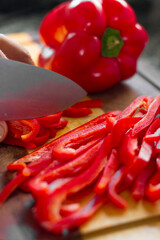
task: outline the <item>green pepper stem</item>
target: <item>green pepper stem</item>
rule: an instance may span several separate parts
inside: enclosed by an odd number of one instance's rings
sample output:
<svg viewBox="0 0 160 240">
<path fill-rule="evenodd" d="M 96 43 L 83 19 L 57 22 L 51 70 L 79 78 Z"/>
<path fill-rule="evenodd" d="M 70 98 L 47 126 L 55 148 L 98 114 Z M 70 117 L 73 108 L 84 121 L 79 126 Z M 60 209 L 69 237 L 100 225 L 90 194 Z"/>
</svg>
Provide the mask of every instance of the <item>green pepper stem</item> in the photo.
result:
<svg viewBox="0 0 160 240">
<path fill-rule="evenodd" d="M 120 31 L 109 27 L 105 30 L 103 37 L 102 35 L 102 44 L 101 55 L 105 57 L 118 57 L 120 51 L 124 44 L 124 43 L 120 35 Z"/>
</svg>

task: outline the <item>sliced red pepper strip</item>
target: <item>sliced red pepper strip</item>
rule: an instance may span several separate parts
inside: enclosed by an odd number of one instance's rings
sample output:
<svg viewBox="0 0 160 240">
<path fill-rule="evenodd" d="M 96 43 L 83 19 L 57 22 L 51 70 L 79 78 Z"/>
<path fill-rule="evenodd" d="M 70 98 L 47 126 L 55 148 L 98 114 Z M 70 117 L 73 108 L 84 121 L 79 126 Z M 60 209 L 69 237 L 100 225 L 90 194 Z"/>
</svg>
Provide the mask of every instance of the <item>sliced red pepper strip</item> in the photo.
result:
<svg viewBox="0 0 160 240">
<path fill-rule="evenodd" d="M 50 138 L 55 138 L 57 133 L 57 130 L 56 129 L 51 127 L 52 128 L 48 128 L 48 129 L 50 133 L 50 134 L 49 138 L 52 139 Z"/>
<path fill-rule="evenodd" d="M 31 119 L 33 120 L 23 120 L 11 121 L 7 121 L 7 123 L 9 130 L 9 135 L 10 135 L 16 138 L 20 138 L 23 142 L 30 142 L 35 138 L 39 131 L 39 124 L 37 120 L 35 119 Z"/>
<path fill-rule="evenodd" d="M 68 234 L 70 230 L 76 227 L 78 227 L 91 218 L 103 204 L 107 202 L 108 200 L 107 196 L 102 196 L 96 195 L 81 209 L 77 212 L 77 211 L 74 213 L 68 216 L 63 218 L 59 221 L 52 225 L 50 231 L 57 234 L 61 234 L 65 236 Z"/>
<path fill-rule="evenodd" d="M 102 141 L 100 138 L 99 140 L 95 140 L 93 146 L 88 150 L 67 163 L 61 166 L 55 168 L 55 166 L 54 164 L 50 164 L 46 169 L 36 176 L 30 180 L 29 180 L 27 184 L 28 188 L 30 188 L 30 186 L 33 188 L 32 186 L 37 185 L 38 182 L 43 181 L 50 183 L 51 182 L 57 178 L 73 176 L 78 173 L 87 168 L 91 163 L 97 155 L 97 154 L 102 143 Z M 84 160 L 85 158 L 85 162 Z"/>
<path fill-rule="evenodd" d="M 67 125 L 68 121 L 69 120 L 64 119 L 60 119 L 60 121 L 58 123 L 50 125 L 51 126 L 45 127 L 48 128 L 54 128 L 58 130 L 58 129 L 62 129 Z"/>
<path fill-rule="evenodd" d="M 108 149 L 108 141 L 107 137 L 106 137 L 103 142 L 99 151 L 99 153 L 95 159 L 90 167 L 79 175 L 68 182 L 59 188 L 58 187 L 55 191 L 49 190 L 47 194 L 43 194 L 43 191 L 41 197 L 37 198 L 37 199 L 34 211 L 36 217 L 39 223 L 43 225 L 44 221 L 45 223 L 45 228 L 49 230 L 54 229 L 55 229 L 55 225 L 56 225 L 61 221 L 61 217 L 59 213 L 61 204 L 64 200 L 68 196 L 81 190 L 85 187 L 91 184 L 98 176 L 104 167 L 107 159 L 106 152 L 107 147 Z M 72 226 L 70 222 L 68 220 L 68 228 L 70 229 Z M 33 190 L 33 194 L 36 198 L 36 192 L 34 188 Z M 62 228 L 58 230 L 62 231 L 64 228 L 64 226 L 60 224 Z M 43 206 L 48 206 L 47 209 L 43 210 Z"/>
<path fill-rule="evenodd" d="M 15 138 L 11 136 L 8 135 L 4 141 L 3 142 L 10 145 L 20 146 L 25 148 L 28 149 L 32 149 L 36 148 L 36 144 L 33 142 L 24 142 L 20 139 L 19 138 Z"/>
<path fill-rule="evenodd" d="M 125 133 L 120 143 L 119 150 L 119 161 L 125 165 L 131 165 L 135 159 L 136 155 L 137 155 L 139 150 L 138 141 L 138 137 L 136 136 L 133 137 L 132 134 L 132 129 L 129 130 L 129 131 Z"/>
<path fill-rule="evenodd" d="M 134 100 L 133 100 L 129 106 L 118 115 L 116 119 L 118 120 L 119 119 L 128 117 L 133 116 L 133 115 L 136 111 L 138 108 L 143 107 L 147 109 L 148 109 L 151 103 L 153 102 L 154 98 L 151 96 L 141 96 L 139 97 L 138 97 Z"/>
<path fill-rule="evenodd" d="M 62 115 L 62 112 L 58 112 L 58 113 L 43 117 L 37 119 L 42 126 L 44 127 L 48 127 L 49 125 L 56 124 L 59 122 Z"/>
<path fill-rule="evenodd" d="M 160 155 L 156 158 L 156 162 L 158 170 L 160 171 Z"/>
<path fill-rule="evenodd" d="M 113 148 L 119 146 L 120 143 L 124 134 L 138 122 L 142 119 L 141 118 L 131 117 L 126 117 L 128 118 L 123 118 L 116 121 L 113 127 L 111 132 L 112 136 L 112 144 Z"/>
<path fill-rule="evenodd" d="M 29 126 L 31 129 L 32 130 L 28 133 L 22 135 L 21 138 L 24 142 L 29 142 L 33 140 L 37 135 L 39 131 L 39 124 L 37 120 L 35 119 L 31 119 L 33 120 L 21 120 L 21 122 L 25 125 Z"/>
<path fill-rule="evenodd" d="M 58 141 L 59 142 L 64 139 L 69 135 L 72 133 L 78 132 L 79 131 L 83 129 L 86 129 L 95 125 L 106 121 L 106 118 L 107 114 L 104 114 L 86 123 L 75 129 L 74 129 L 60 137 L 56 139 L 55 139 L 44 146 L 21 158 L 8 165 L 7 168 L 10 170 L 20 170 L 26 167 L 26 163 L 30 163 L 30 162 L 34 163 L 34 161 L 36 166 L 37 164 L 37 162 L 41 164 L 44 160 L 52 161 L 52 148 L 55 143 L 56 142 Z"/>
<path fill-rule="evenodd" d="M 108 185 L 111 178 L 116 171 L 117 171 L 119 164 L 118 154 L 117 149 L 112 149 L 110 156 L 108 158 L 106 165 L 100 178 L 94 189 L 94 191 L 98 194 L 103 194 L 107 188 Z"/>
<path fill-rule="evenodd" d="M 132 196 L 135 200 L 139 200 L 143 198 L 145 191 L 146 185 L 148 181 L 153 174 L 156 170 L 156 165 L 154 160 L 156 159 L 154 159 L 148 163 L 146 167 L 142 170 L 136 179 L 134 183 L 134 185 L 132 191 Z"/>
<path fill-rule="evenodd" d="M 126 181 L 132 183 L 135 178 L 145 167 L 149 161 L 150 161 L 153 154 L 154 144 L 154 142 L 149 142 L 145 140 L 145 137 L 144 138 L 141 145 L 139 152 L 134 162 L 130 167 L 127 173 L 126 177 Z M 159 127 L 159 119 L 155 119 L 153 123 L 150 126 L 146 132 L 145 136 L 146 136 L 151 134 L 155 132 L 157 127 Z"/>
<path fill-rule="evenodd" d="M 160 139 L 160 128 L 159 128 L 154 132 L 156 133 L 145 136 L 145 140 L 150 141 L 159 141 Z M 160 125 L 160 118 L 159 120 L 159 127 Z"/>
<path fill-rule="evenodd" d="M 152 202 L 154 202 L 160 199 L 160 171 L 156 172 L 155 174 L 150 180 L 146 188 L 145 194 L 149 199 Z"/>
<path fill-rule="evenodd" d="M 50 134 L 50 131 L 46 129 L 45 129 L 42 127 L 40 127 L 40 130 L 37 136 L 34 138 L 33 142 L 34 142 L 36 146 L 40 146 L 46 142 L 49 138 Z"/>
<path fill-rule="evenodd" d="M 64 204 L 61 206 L 60 213 L 63 217 L 66 216 L 70 215 L 80 210 L 80 204 L 76 203 L 71 203 L 73 204 L 65 204 L 64 206 Z"/>
<path fill-rule="evenodd" d="M 146 114 L 144 118 L 140 119 L 142 120 L 140 121 L 136 124 L 135 125 L 133 128 L 132 134 L 135 135 L 137 134 L 145 128 L 149 126 L 151 124 L 155 117 L 159 108 L 160 104 L 160 95 L 158 95 L 155 100 L 151 103 Z"/>
<path fill-rule="evenodd" d="M 53 156 L 59 160 L 60 161 L 66 161 L 66 160 L 76 156 L 76 154 L 78 154 L 86 149 L 86 147 L 90 146 L 90 141 L 91 143 L 93 139 L 100 138 L 104 136 L 108 133 L 108 129 L 106 128 L 110 128 L 110 121 L 107 125 L 108 126 L 106 127 L 106 121 L 103 122 L 95 125 L 93 126 L 95 127 L 88 127 L 87 129 L 83 129 L 77 132 L 74 132 L 64 138 L 59 139 L 54 145 L 52 151 Z"/>
<path fill-rule="evenodd" d="M 156 151 L 159 155 L 160 153 L 160 140 L 159 140 L 156 145 Z"/>
<path fill-rule="evenodd" d="M 93 100 L 88 100 L 79 102 L 73 105 L 72 107 L 77 108 L 101 108 L 103 104 L 102 105 L 102 101 L 98 99 L 95 100 L 91 99 Z"/>
<path fill-rule="evenodd" d="M 127 203 L 126 200 L 121 197 L 117 192 L 119 192 L 119 189 L 118 189 L 123 179 L 126 172 L 126 168 L 125 167 L 121 167 L 112 177 L 109 183 L 108 188 L 108 196 L 111 201 L 118 207 L 124 209 L 127 207 Z"/>
<path fill-rule="evenodd" d="M 142 108 L 140 109 L 139 110 L 134 116 L 135 117 L 144 117 L 146 115 L 147 111 L 147 109 Z"/>
<path fill-rule="evenodd" d="M 92 110 L 91 109 L 86 107 L 84 108 L 79 108 L 71 107 L 69 108 L 65 110 L 64 110 L 62 115 L 65 117 L 78 118 L 87 116 L 92 113 Z"/>
<path fill-rule="evenodd" d="M 26 171 L 22 171 L 24 172 L 17 174 L 3 189 L 1 193 L 0 191 L 0 207 L 2 203 L 3 204 L 5 201 L 15 189 L 20 186 L 20 184 L 26 180 L 30 175 L 30 174 L 29 170 L 28 172 Z"/>
</svg>

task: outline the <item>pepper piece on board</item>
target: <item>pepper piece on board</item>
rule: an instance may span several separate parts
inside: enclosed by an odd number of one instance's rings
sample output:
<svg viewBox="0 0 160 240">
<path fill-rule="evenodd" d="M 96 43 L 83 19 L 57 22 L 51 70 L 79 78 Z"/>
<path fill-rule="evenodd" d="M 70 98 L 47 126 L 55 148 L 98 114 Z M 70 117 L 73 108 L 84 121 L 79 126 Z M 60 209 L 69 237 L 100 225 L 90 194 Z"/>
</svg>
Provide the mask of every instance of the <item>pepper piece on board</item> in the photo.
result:
<svg viewBox="0 0 160 240">
<path fill-rule="evenodd" d="M 71 108 L 66 108 L 68 109 L 64 110 L 62 115 L 65 117 L 78 118 L 87 116 L 92 113 L 92 110 L 89 108 L 84 107 L 86 108 L 81 108 L 69 107 Z"/>
<path fill-rule="evenodd" d="M 151 202 L 154 202 L 158 200 L 159 198 L 160 200 L 160 171 L 157 171 L 154 175 L 150 180 L 146 188 L 145 194 Z"/>
<path fill-rule="evenodd" d="M 65 228 L 64 221 L 65 223 L 67 219 L 63 218 L 61 221 L 61 217 L 59 213 L 60 209 L 60 206 L 67 196 L 81 190 L 86 186 L 90 185 L 98 176 L 104 167 L 107 160 L 106 150 L 108 147 L 108 141 L 107 136 L 102 142 L 99 152 L 93 162 L 92 165 L 79 175 L 76 177 L 68 181 L 60 188 L 56 188 L 55 191 L 50 189 L 46 190 L 47 189 L 44 189 L 45 193 L 47 190 L 47 194 L 43 194 L 43 192 L 41 192 L 42 196 L 41 198 L 36 199 L 36 203 L 34 211 L 35 215 L 35 216 L 40 224 L 44 225 L 45 222 L 45 228 L 50 231 L 62 233 L 62 232 Z M 79 222 L 78 225 L 77 224 L 76 217 L 73 221 L 67 221 L 67 225 L 69 229 L 75 227 L 75 226 L 79 226 Z M 33 195 L 36 197 L 37 194 L 35 189 L 33 189 Z M 42 207 L 48 205 L 47 210 Z"/>
<path fill-rule="evenodd" d="M 120 191 L 120 185 L 122 181 L 124 178 L 124 176 L 126 172 L 126 167 L 120 167 L 122 168 L 118 169 L 112 177 L 109 183 L 108 188 L 107 190 L 109 199 L 118 207 L 124 209 L 127 207 L 127 201 L 120 196 L 118 192 Z"/>
<path fill-rule="evenodd" d="M 135 200 L 139 200 L 143 198 L 144 196 L 146 186 L 148 182 L 148 181 L 153 174 L 155 173 L 156 169 L 155 159 L 152 159 L 140 173 L 136 179 L 134 183 L 134 185 L 132 191 L 132 196 Z"/>
<path fill-rule="evenodd" d="M 145 140 L 145 137 L 144 138 L 141 145 L 139 152 L 135 159 L 133 163 L 129 168 L 127 173 L 126 174 L 126 181 L 129 182 L 133 182 L 133 181 L 137 175 L 141 172 L 150 161 L 154 153 L 154 142 L 149 142 Z M 151 134 L 155 132 L 158 127 L 159 129 L 160 119 L 156 118 L 154 121 L 149 127 L 146 132 L 145 136 L 150 135 Z"/>
<path fill-rule="evenodd" d="M 112 149 L 110 155 L 108 157 L 107 162 L 102 174 L 101 174 L 100 178 L 97 183 L 94 189 L 94 191 L 98 194 L 103 194 L 106 190 L 108 186 L 110 180 L 113 175 L 117 170 L 119 165 L 118 153 L 116 149 Z"/>
</svg>

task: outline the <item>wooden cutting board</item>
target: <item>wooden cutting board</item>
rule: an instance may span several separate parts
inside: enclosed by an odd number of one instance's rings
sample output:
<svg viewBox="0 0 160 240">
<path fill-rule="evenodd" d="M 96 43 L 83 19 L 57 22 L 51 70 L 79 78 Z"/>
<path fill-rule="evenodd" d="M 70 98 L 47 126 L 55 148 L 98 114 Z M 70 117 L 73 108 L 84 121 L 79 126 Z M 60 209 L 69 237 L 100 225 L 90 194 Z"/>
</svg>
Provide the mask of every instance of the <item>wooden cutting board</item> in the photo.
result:
<svg viewBox="0 0 160 240">
<path fill-rule="evenodd" d="M 160 225 L 156 223 L 160 218 L 160 201 L 154 204 L 144 201 L 137 202 L 132 199 L 129 193 L 126 192 L 122 194 L 129 203 L 127 210 L 120 210 L 111 204 L 107 204 L 97 212 L 92 219 L 80 227 L 80 229 L 72 236 L 70 236 L 66 239 L 86 239 L 99 240 L 103 239 L 110 240 L 114 239 L 115 240 L 127 239 L 132 235 L 132 240 L 136 239 L 140 235 L 141 239 L 150 240 L 152 235 L 153 234 L 148 235 L 148 229 L 152 229 L 154 237 L 151 239 L 158 240 L 160 236 Z M 33 218 L 30 207 L 33 203 L 31 195 L 16 190 L 0 210 L 0 240 L 44 240 L 57 239 L 50 234 L 39 227 Z M 57 137 L 72 129 L 88 121 L 105 112 L 112 110 L 122 110 L 135 98 L 140 95 L 151 95 L 155 97 L 159 92 L 158 87 L 150 81 L 149 81 L 140 74 L 136 74 L 133 78 L 118 84 L 112 88 L 102 93 L 94 94 L 88 96 L 94 99 L 98 98 L 102 100 L 103 104 L 103 109 L 95 109 L 91 115 L 87 117 L 76 119 L 68 118 L 69 122 L 66 128 L 58 132 Z M 9 179 L 11 179 L 12 175 L 6 171 L 7 164 L 18 158 L 28 153 L 25 149 L 19 147 L 9 146 L 1 144 L 0 149 L 0 189 L 2 189 Z M 37 62 L 37 57 L 41 50 L 41 46 L 37 41 L 33 41 L 32 37 L 27 33 L 19 33 L 15 34 L 9 34 L 10 37 L 26 47 L 30 53 L 36 64 Z M 138 69 L 142 69 L 140 65 Z M 132 232 L 136 233 L 133 236 Z"/>
</svg>

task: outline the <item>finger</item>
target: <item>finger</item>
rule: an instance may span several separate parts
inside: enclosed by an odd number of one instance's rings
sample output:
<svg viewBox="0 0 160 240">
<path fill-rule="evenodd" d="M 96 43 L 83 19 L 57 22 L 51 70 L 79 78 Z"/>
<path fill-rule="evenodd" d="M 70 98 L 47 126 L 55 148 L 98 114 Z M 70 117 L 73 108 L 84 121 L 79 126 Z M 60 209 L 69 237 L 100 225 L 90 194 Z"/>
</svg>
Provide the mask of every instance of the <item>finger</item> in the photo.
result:
<svg viewBox="0 0 160 240">
<path fill-rule="evenodd" d="M 0 50 L 0 57 L 5 58 L 7 58 L 5 54 Z"/>
<path fill-rule="evenodd" d="M 13 40 L 2 34 L 0 34 L 0 48 L 1 50 L 7 58 L 18 61 L 23 62 L 25 63 L 34 65 L 34 63 L 28 51 L 22 46 L 18 43 Z"/>
</svg>

